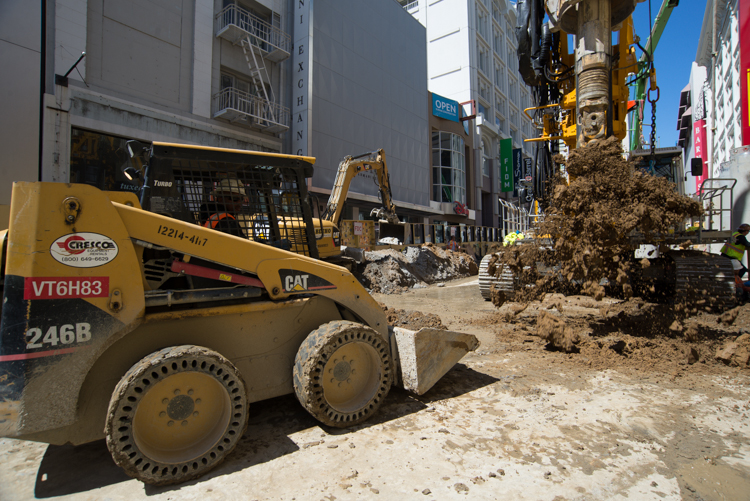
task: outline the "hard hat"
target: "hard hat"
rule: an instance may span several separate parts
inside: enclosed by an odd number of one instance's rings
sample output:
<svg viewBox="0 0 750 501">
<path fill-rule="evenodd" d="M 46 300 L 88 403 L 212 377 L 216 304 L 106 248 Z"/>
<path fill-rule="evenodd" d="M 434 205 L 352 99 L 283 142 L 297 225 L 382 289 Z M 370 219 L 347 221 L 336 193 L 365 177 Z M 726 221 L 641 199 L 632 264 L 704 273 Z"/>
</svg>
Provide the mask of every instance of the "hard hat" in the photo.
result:
<svg viewBox="0 0 750 501">
<path fill-rule="evenodd" d="M 217 186 L 214 191 L 214 195 L 229 194 L 233 193 L 238 194 L 242 196 L 246 196 L 245 188 L 239 180 L 235 178 L 226 178 L 221 180 Z"/>
</svg>

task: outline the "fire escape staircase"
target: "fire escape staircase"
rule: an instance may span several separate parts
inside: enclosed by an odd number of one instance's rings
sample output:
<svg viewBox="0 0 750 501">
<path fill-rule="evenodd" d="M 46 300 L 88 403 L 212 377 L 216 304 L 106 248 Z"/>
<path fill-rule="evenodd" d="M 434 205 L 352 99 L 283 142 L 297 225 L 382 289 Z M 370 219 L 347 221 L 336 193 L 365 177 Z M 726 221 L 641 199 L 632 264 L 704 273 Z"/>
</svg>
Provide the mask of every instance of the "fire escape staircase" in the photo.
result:
<svg viewBox="0 0 750 501">
<path fill-rule="evenodd" d="M 265 60 L 275 63 L 287 59 L 290 55 L 291 45 L 290 38 L 287 34 L 232 3 L 225 8 L 216 16 L 217 24 L 217 36 L 241 47 L 248 66 L 250 79 L 255 89 L 252 94 L 239 89 L 229 88 L 222 89 L 214 98 L 214 118 L 221 118 L 234 123 L 242 123 L 272 133 L 284 132 L 290 128 L 291 117 L 289 109 L 278 104 L 272 87 L 265 84 L 271 81 Z"/>
</svg>

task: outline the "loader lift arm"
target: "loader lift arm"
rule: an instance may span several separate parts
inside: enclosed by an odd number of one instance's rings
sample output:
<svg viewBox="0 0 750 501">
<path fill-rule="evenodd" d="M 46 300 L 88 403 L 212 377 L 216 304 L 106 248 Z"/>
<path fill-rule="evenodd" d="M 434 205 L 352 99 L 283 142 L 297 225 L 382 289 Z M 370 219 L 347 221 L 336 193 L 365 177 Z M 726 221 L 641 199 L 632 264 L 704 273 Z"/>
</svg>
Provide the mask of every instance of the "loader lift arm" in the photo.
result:
<svg viewBox="0 0 750 501">
<path fill-rule="evenodd" d="M 380 197 L 384 207 L 372 210 L 371 214 L 392 224 L 398 224 L 399 220 L 396 214 L 396 207 L 392 200 L 391 188 L 384 150 L 381 149 L 356 156 L 347 156 L 340 162 L 332 191 L 321 219 L 329 221 L 338 226 L 351 182 L 359 173 L 367 171 L 375 171 L 379 187 Z"/>
</svg>

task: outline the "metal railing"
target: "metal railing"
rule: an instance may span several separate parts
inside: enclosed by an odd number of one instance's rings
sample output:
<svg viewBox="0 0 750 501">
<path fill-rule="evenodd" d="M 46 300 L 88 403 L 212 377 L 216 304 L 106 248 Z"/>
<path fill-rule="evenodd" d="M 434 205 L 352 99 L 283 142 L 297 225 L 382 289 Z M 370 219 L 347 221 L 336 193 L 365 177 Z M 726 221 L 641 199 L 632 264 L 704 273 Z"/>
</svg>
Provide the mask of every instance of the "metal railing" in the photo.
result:
<svg viewBox="0 0 750 501">
<path fill-rule="evenodd" d="M 411 2 L 410 2 L 405 5 L 404 4 L 404 9 L 410 12 L 413 10 L 418 8 L 418 0 L 416 0 Z"/>
<path fill-rule="evenodd" d="M 214 109 L 218 112 L 225 110 L 232 110 L 249 117 L 255 120 L 254 124 L 263 127 L 280 126 L 285 128 L 289 128 L 291 121 L 291 115 L 289 109 L 278 104 L 269 102 L 263 98 L 235 88 L 229 87 L 222 90 L 213 96 L 214 104 Z"/>
<path fill-rule="evenodd" d="M 732 208 L 734 207 L 733 192 L 734 187 L 737 183 L 737 180 L 732 178 L 709 178 L 704 180 L 698 193 L 694 196 L 701 204 L 704 210 L 704 214 L 701 222 L 699 226 L 702 231 L 731 231 L 735 228 L 732 219 Z"/>
<path fill-rule="evenodd" d="M 280 49 L 288 53 L 291 51 L 291 38 L 287 33 L 235 4 L 229 4 L 216 15 L 216 31 L 220 31 L 229 25 L 233 25 L 237 27 L 248 34 L 253 36 L 261 49 L 267 52 L 272 52 L 273 48 Z"/>
</svg>

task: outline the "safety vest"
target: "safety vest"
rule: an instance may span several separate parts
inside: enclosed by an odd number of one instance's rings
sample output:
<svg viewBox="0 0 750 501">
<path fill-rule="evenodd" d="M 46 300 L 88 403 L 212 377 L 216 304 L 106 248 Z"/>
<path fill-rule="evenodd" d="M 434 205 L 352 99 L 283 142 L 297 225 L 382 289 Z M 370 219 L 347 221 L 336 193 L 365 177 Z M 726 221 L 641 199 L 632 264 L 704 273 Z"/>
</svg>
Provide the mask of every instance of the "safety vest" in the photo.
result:
<svg viewBox="0 0 750 501">
<path fill-rule="evenodd" d="M 231 218 L 229 219 L 236 220 L 230 213 L 222 212 L 224 213 L 218 213 L 212 214 L 203 226 L 207 228 L 211 228 L 214 229 L 218 223 L 222 220 L 226 218 Z"/>
<path fill-rule="evenodd" d="M 738 231 L 733 232 L 730 240 L 725 243 L 720 252 L 738 260 L 742 261 L 746 248 L 744 245 L 739 244 L 735 242 L 737 236 L 742 234 Z"/>
</svg>

